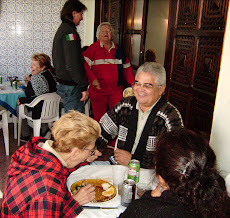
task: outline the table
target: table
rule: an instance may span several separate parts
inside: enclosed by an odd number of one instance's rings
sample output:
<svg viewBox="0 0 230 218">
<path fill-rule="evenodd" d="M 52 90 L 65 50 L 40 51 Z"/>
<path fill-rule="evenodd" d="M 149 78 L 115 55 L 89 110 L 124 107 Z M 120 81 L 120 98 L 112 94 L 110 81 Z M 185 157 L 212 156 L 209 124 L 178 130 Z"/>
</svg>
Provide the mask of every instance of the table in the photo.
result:
<svg viewBox="0 0 230 218">
<path fill-rule="evenodd" d="M 22 89 L 18 89 L 16 90 L 11 87 L 8 82 L 2 82 L 4 83 L 0 85 L 0 105 L 5 108 L 9 111 L 16 116 L 17 116 L 16 111 L 17 103 L 17 99 L 21 97 L 27 97 Z"/>
<path fill-rule="evenodd" d="M 23 90 L 21 89 L 14 90 L 10 85 L 10 82 L 2 82 L 4 83 L 0 85 L 0 105 L 5 108 L 13 115 L 12 118 L 14 125 L 14 137 L 16 140 L 17 136 L 17 120 L 16 115 L 17 117 L 16 111 L 17 103 L 17 99 L 21 97 L 25 97 L 26 96 Z"/>
<path fill-rule="evenodd" d="M 115 177 L 117 182 L 121 182 L 127 178 L 127 167 L 119 165 L 87 165 L 89 166 L 84 166 L 75 171 L 71 173 L 67 180 L 67 186 L 70 192 L 70 188 L 73 183 L 79 180 L 86 179 L 101 179 L 111 183 L 118 189 L 114 182 Z M 113 207 L 117 207 L 117 209 L 84 209 L 79 215 L 80 218 L 87 217 L 93 218 L 94 217 L 104 217 L 115 218 L 119 216 L 126 208 L 121 205 L 121 198 L 118 192 L 114 199 L 111 199 L 110 201 L 98 203 L 94 203 L 88 202 L 87 206 Z M 155 176 L 155 171 L 141 168 L 140 171 L 140 183 L 151 183 L 152 189 L 155 189 L 158 183 L 158 182 Z"/>
</svg>

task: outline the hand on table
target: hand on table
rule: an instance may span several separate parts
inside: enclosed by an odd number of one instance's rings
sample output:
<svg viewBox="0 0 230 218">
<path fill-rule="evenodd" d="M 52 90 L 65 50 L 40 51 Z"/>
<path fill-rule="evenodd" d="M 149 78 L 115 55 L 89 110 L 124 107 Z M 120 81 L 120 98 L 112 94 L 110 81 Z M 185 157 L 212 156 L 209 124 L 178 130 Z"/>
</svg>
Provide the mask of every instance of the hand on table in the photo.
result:
<svg viewBox="0 0 230 218">
<path fill-rule="evenodd" d="M 97 160 L 98 156 L 102 156 L 102 153 L 100 151 L 96 150 L 94 155 L 89 157 L 88 157 L 86 161 L 91 162 L 93 162 L 96 158 Z"/>
<path fill-rule="evenodd" d="M 17 100 L 17 104 L 20 105 L 22 104 L 20 102 L 18 98 Z"/>
<path fill-rule="evenodd" d="M 126 166 L 128 166 L 129 161 L 130 162 L 132 155 L 130 152 L 120 149 L 116 149 L 114 152 L 115 159 L 118 163 L 119 164 Z"/>
<path fill-rule="evenodd" d="M 98 89 L 101 89 L 99 81 L 96 79 L 92 82 L 92 84 L 93 86 Z"/>
<path fill-rule="evenodd" d="M 82 99 L 81 97 L 80 101 L 86 101 L 88 98 L 89 94 L 88 90 L 80 93 L 82 93 Z"/>
<path fill-rule="evenodd" d="M 83 205 L 93 200 L 94 198 L 95 200 L 95 186 L 91 185 L 93 184 L 89 184 L 84 187 L 80 188 L 81 189 L 77 191 L 75 195 L 74 193 L 72 197 L 81 205 Z"/>
</svg>

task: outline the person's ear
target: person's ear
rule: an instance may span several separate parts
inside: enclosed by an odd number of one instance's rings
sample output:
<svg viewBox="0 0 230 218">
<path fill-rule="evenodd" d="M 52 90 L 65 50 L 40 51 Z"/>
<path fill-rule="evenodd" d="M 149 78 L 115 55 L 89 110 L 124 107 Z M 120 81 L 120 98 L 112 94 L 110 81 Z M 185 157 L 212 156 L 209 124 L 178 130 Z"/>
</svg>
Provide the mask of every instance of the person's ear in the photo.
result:
<svg viewBox="0 0 230 218">
<path fill-rule="evenodd" d="M 74 11 L 72 13 L 73 18 L 74 16 L 74 15 L 78 12 Z"/>
<path fill-rule="evenodd" d="M 159 181 L 159 182 L 161 185 L 165 185 L 166 183 L 164 179 L 159 175 L 157 175 L 157 177 Z"/>
<path fill-rule="evenodd" d="M 159 175 L 157 175 L 158 180 L 160 185 L 162 186 L 163 190 L 169 190 L 170 188 L 166 181 L 165 182 L 164 178 Z"/>
<path fill-rule="evenodd" d="M 45 71 L 46 66 L 45 65 L 41 67 L 42 72 L 44 69 Z"/>
<path fill-rule="evenodd" d="M 159 90 L 160 96 L 164 93 L 166 87 L 164 86 L 166 85 L 161 85 L 161 86 Z"/>
<path fill-rule="evenodd" d="M 74 147 L 70 153 L 70 157 L 72 160 L 76 160 L 76 159 L 80 153 L 80 149 L 76 147 Z"/>
</svg>

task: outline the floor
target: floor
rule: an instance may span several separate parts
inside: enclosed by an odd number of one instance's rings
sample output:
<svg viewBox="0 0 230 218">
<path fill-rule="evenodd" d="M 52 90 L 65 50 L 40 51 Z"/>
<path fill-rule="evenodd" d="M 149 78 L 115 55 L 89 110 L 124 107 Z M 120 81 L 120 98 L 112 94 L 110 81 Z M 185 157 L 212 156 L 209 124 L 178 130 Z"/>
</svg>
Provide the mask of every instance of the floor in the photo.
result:
<svg viewBox="0 0 230 218">
<path fill-rule="evenodd" d="M 4 190 L 6 178 L 6 175 L 7 169 L 10 163 L 11 156 L 15 151 L 18 148 L 17 143 L 17 139 L 14 139 L 13 134 L 13 124 L 9 124 L 9 133 L 10 139 L 9 137 L 10 143 L 10 155 L 8 156 L 6 156 L 5 151 L 5 147 L 4 143 L 3 134 L 2 130 L 0 130 L 0 189 L 3 193 Z M 0 202 L 1 204 L 1 200 L 0 198 Z"/>
<path fill-rule="evenodd" d="M 5 150 L 3 135 L 2 130 L 0 130 L 0 189 L 3 193 L 4 190 L 6 178 L 7 169 L 10 163 L 10 160 L 12 155 L 18 148 L 17 143 L 17 139 L 14 139 L 13 134 L 13 124 L 9 124 L 10 148 L 10 155 L 6 157 Z M 97 160 L 108 160 L 108 158 L 111 154 L 114 151 L 111 149 L 106 149 L 102 156 Z M 0 209 L 1 207 L 1 198 L 0 200 Z"/>
</svg>

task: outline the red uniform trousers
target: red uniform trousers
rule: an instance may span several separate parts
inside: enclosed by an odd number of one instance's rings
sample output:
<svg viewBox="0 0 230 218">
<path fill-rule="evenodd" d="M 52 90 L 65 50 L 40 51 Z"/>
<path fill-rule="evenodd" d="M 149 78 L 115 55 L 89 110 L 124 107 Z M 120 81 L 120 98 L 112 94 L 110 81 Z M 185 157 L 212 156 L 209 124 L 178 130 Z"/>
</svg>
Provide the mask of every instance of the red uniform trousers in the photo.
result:
<svg viewBox="0 0 230 218">
<path fill-rule="evenodd" d="M 110 90 L 106 89 L 101 89 L 99 90 L 91 86 L 89 88 L 89 97 L 91 101 L 93 114 L 94 115 L 94 119 L 99 122 L 101 117 L 107 112 L 107 108 L 109 105 L 109 109 L 112 109 L 123 97 L 123 86 L 115 87 L 117 88 Z"/>
</svg>

